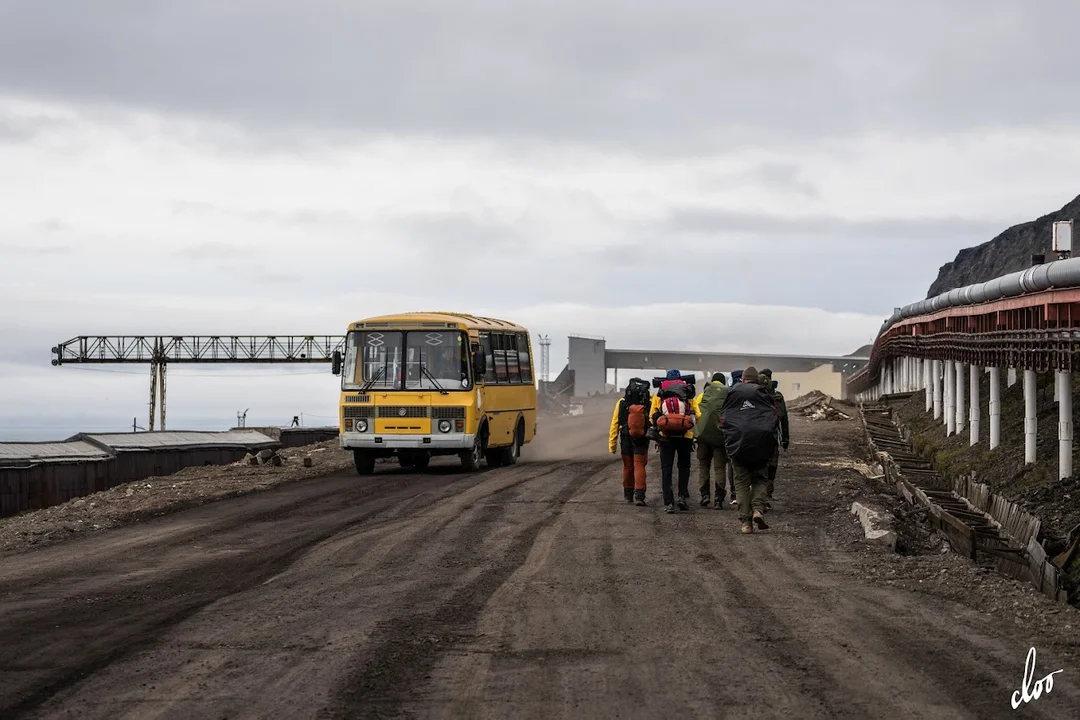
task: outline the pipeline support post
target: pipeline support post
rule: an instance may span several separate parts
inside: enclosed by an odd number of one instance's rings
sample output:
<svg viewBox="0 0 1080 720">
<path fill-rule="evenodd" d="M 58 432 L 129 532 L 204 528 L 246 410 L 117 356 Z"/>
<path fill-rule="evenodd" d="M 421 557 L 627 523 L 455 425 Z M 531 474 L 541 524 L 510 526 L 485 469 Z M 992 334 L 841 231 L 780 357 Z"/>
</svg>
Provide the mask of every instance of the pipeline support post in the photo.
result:
<svg viewBox="0 0 1080 720">
<path fill-rule="evenodd" d="M 950 360 L 946 360 L 944 370 L 944 399 L 945 403 L 944 422 L 946 429 L 947 436 L 951 436 L 955 434 L 956 430 L 956 396 L 955 383 L 956 379 L 955 362 Z"/>
<path fill-rule="evenodd" d="M 967 369 L 967 365 L 958 361 L 956 364 L 956 405 L 955 409 L 956 413 L 956 430 L 957 434 L 961 433 L 966 427 L 967 403 L 966 394 L 966 389 L 968 384 Z"/>
<path fill-rule="evenodd" d="M 1023 386 L 1025 405 L 1025 464 L 1033 464 L 1036 460 L 1037 418 L 1036 393 L 1036 371 L 1025 369 L 1023 373 Z"/>
<path fill-rule="evenodd" d="M 970 445 L 974 446 L 978 444 L 980 437 L 980 417 L 981 413 L 980 402 L 980 381 L 982 372 L 982 368 L 974 364 L 970 366 L 969 398 L 970 402 L 969 409 Z"/>
<path fill-rule="evenodd" d="M 991 367 L 990 370 L 989 424 L 989 446 L 991 450 L 995 449 L 1000 443 L 1001 397 L 1001 369 L 997 367 Z"/>
<path fill-rule="evenodd" d="M 941 361 L 937 360 L 932 360 L 933 399 L 933 417 L 936 421 L 941 418 L 942 413 L 943 395 L 942 382 Z"/>
<path fill-rule="evenodd" d="M 928 414 L 933 408 L 933 386 L 931 383 L 931 367 L 932 363 L 924 359 L 921 361 L 925 396 L 925 410 Z"/>
<path fill-rule="evenodd" d="M 1017 372 L 1017 368 L 1013 367 L 1009 367 L 1007 371 L 1007 387 L 1013 387 L 1017 383 L 1018 377 Z"/>
<path fill-rule="evenodd" d="M 1059 441 L 1059 479 L 1072 477 L 1073 432 L 1072 423 L 1073 390 L 1072 385 L 1072 375 L 1070 370 L 1061 370 L 1056 373 L 1059 393 L 1058 403 L 1059 409 L 1058 437 Z"/>
</svg>

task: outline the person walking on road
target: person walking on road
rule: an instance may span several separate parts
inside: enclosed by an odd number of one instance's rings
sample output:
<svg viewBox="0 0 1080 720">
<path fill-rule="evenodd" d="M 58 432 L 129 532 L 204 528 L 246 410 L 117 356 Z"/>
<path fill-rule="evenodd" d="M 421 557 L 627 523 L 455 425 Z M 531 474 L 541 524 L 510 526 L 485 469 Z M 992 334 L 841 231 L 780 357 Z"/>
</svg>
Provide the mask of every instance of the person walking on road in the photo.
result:
<svg viewBox="0 0 1080 720">
<path fill-rule="evenodd" d="M 750 366 L 743 371 L 742 382 L 730 389 L 721 409 L 722 427 L 727 454 L 733 464 L 742 532 L 747 535 L 753 533 L 755 524 L 760 530 L 769 528 L 764 518 L 769 459 L 773 456 L 777 440 L 780 413 L 775 401 L 763 388 L 756 368 Z"/>
<path fill-rule="evenodd" d="M 727 479 L 730 498 L 730 502 L 733 506 L 738 504 L 734 478 L 734 469 L 729 458 L 726 470 Z M 743 370 L 736 370 L 731 373 L 731 387 L 741 382 Z"/>
<path fill-rule="evenodd" d="M 719 425 L 720 410 L 729 391 L 723 373 L 715 373 L 698 399 L 697 416 L 694 431 L 697 452 L 699 479 L 700 503 L 701 507 L 708 507 L 710 503 L 710 484 L 714 483 L 715 508 L 722 509 L 725 495 L 725 477 L 728 465 L 723 435 Z"/>
<path fill-rule="evenodd" d="M 660 453 L 663 495 L 666 514 L 675 513 L 676 506 L 672 478 L 677 458 L 678 478 L 678 491 L 677 508 L 682 511 L 688 511 L 688 488 L 693 448 L 693 429 L 695 421 L 697 402 L 691 385 L 687 383 L 681 372 L 673 369 L 668 371 L 665 380 L 660 383 L 660 392 L 653 396 L 650 418 L 658 433 L 658 445 Z"/>
<path fill-rule="evenodd" d="M 609 451 L 614 454 L 618 449 L 621 453 L 623 464 L 622 483 L 626 503 L 636 502 L 637 506 L 646 506 L 646 469 L 648 461 L 651 399 L 649 382 L 638 378 L 632 378 L 627 385 L 624 396 L 617 401 L 612 418 L 609 436 Z"/>
<path fill-rule="evenodd" d="M 780 411 L 779 441 L 773 456 L 770 460 L 768 467 L 768 479 L 766 495 L 766 505 L 770 508 L 774 498 L 775 479 L 777 474 L 781 448 L 786 452 L 790 442 L 790 427 L 786 401 L 782 393 L 777 388 L 779 382 L 772 380 L 772 373 L 770 369 L 765 369 L 760 372 L 763 387 L 774 399 Z"/>
</svg>

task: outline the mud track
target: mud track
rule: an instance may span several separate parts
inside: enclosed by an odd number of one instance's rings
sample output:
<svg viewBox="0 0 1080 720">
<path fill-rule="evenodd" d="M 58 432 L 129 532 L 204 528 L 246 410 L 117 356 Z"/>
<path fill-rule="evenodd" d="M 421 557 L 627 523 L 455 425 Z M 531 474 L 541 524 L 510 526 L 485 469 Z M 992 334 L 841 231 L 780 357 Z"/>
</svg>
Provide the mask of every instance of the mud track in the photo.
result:
<svg viewBox="0 0 1080 720">
<path fill-rule="evenodd" d="M 827 532 L 821 519 L 835 503 L 830 461 L 853 452 L 854 424 L 794 422 L 795 445 L 785 458 L 769 532 L 740 536 L 734 510 L 699 509 L 669 517 L 661 512 L 655 455 L 650 470 L 650 508 L 623 504 L 616 465 L 602 450 L 607 418 L 575 418 L 569 454 L 539 444 L 518 466 L 466 476 L 438 466 L 421 475 L 394 471 L 367 479 L 348 474 L 295 484 L 0 558 L 0 717 L 158 718 L 219 717 L 355 718 L 382 717 L 537 718 L 566 717 L 1055 718 L 1080 716 L 1080 669 L 1061 654 L 1040 653 L 1037 677 L 1065 666 L 1051 693 L 1014 713 L 1008 699 L 1021 682 L 1027 648 L 1040 641 L 957 602 L 876 584 L 852 574 L 850 543 Z"/>
</svg>

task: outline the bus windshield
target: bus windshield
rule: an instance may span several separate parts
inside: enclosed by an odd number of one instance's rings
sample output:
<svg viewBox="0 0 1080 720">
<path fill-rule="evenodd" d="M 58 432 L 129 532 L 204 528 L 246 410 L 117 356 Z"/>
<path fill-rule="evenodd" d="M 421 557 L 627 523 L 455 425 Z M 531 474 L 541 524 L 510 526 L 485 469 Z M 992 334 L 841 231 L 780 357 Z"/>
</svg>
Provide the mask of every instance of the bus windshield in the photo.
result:
<svg viewBox="0 0 1080 720">
<path fill-rule="evenodd" d="M 459 390 L 471 387 L 466 335 L 459 331 L 350 331 L 347 338 L 342 383 L 343 390 L 356 390 L 364 388 L 371 390 Z"/>
</svg>

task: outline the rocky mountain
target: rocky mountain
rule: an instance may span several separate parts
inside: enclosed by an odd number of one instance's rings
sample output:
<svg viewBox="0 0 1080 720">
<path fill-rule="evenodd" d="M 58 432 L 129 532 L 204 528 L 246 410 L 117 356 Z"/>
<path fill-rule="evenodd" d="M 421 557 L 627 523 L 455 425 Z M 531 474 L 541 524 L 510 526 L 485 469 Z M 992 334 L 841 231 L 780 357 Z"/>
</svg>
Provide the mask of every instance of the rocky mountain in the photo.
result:
<svg viewBox="0 0 1080 720">
<path fill-rule="evenodd" d="M 961 250 L 955 260 L 942 266 L 936 279 L 929 289 L 928 298 L 958 287 L 985 281 L 1029 267 L 1032 254 L 1045 254 L 1047 262 L 1055 258 L 1051 252 L 1051 226 L 1054 221 L 1080 218 L 1080 195 L 1056 212 L 1041 217 L 1033 221 L 1011 227 L 993 239 L 976 247 Z M 1074 236 L 1074 255 L 1080 256 L 1080 249 Z M 1074 235 L 1080 235 L 1080 221 L 1074 229 Z"/>
</svg>

